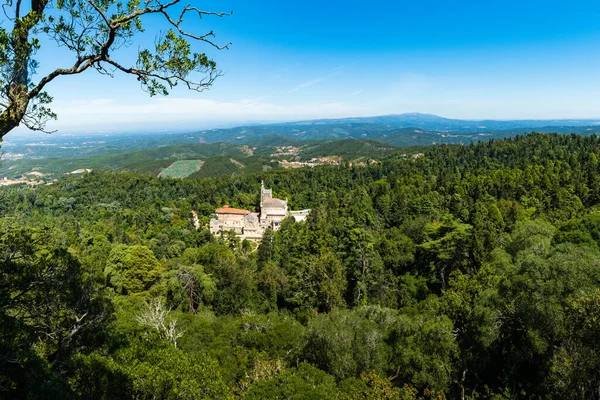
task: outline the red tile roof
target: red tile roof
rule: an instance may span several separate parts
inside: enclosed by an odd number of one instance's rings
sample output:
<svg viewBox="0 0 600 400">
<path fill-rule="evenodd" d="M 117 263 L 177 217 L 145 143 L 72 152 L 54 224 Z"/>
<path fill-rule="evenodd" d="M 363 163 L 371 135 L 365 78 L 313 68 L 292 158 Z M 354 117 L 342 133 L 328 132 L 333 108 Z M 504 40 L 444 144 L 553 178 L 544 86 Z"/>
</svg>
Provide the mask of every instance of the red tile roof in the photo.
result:
<svg viewBox="0 0 600 400">
<path fill-rule="evenodd" d="M 245 215 L 249 213 L 250 213 L 250 211 L 241 209 L 232 208 L 227 205 L 226 205 L 221 208 L 216 209 L 216 213 L 219 214 L 232 214 Z"/>
</svg>

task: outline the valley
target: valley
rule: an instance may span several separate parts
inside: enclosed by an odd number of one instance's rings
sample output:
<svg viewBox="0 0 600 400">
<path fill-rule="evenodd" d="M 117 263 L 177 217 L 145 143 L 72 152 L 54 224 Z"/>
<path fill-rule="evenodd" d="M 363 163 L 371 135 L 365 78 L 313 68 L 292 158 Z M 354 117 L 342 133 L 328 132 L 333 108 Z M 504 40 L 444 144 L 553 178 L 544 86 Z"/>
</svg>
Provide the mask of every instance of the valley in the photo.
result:
<svg viewBox="0 0 600 400">
<path fill-rule="evenodd" d="M 202 131 L 187 133 L 112 134 L 17 136 L 6 140 L 2 145 L 3 156 L 0 160 L 0 176 L 11 179 L 43 175 L 47 179 L 56 179 L 71 173 L 79 173 L 84 170 L 99 170 L 130 171 L 164 177 L 209 177 L 253 173 L 275 169 L 320 165 L 319 157 L 334 157 L 335 162 L 367 163 L 370 159 L 379 160 L 402 148 L 403 153 L 418 153 L 426 146 L 438 144 L 461 144 L 500 139 L 526 134 L 532 131 L 590 135 L 597 133 L 597 120 L 583 120 L 467 121 L 448 119 L 426 114 L 413 113 L 376 117 L 305 121 Z"/>
</svg>

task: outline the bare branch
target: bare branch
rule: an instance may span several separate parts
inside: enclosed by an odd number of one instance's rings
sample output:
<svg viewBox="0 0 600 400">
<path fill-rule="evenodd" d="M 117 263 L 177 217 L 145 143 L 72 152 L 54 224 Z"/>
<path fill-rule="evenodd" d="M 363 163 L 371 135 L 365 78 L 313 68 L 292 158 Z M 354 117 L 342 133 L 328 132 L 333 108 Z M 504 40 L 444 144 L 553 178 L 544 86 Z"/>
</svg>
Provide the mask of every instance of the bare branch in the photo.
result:
<svg viewBox="0 0 600 400">
<path fill-rule="evenodd" d="M 183 36 L 207 43 L 219 50 L 228 49 L 232 43 L 230 42 L 222 46 L 220 46 L 206 38 L 215 36 L 214 32 L 212 31 L 200 36 L 192 34 L 183 30 L 181 25 L 187 12 L 196 12 L 201 20 L 202 15 L 211 15 L 219 17 L 230 16 L 234 13 L 232 11 L 228 13 L 224 12 L 213 12 L 203 11 L 195 7 L 191 7 L 188 3 L 183 9 L 177 21 L 173 20 L 166 10 L 160 10 L 170 24 L 177 29 L 178 32 Z"/>
<path fill-rule="evenodd" d="M 8 14 L 7 9 L 8 8 L 12 7 L 12 1 L 8 0 L 10 1 L 6 1 L 3 5 L 2 3 L 2 9 L 5 16 L 8 20 L 14 22 L 16 18 L 13 16 Z M 16 15 L 16 10 L 15 13 Z"/>
<path fill-rule="evenodd" d="M 57 130 L 46 130 L 45 127 L 47 121 L 43 120 L 38 120 L 31 118 L 26 115 L 21 122 L 29 129 L 33 131 L 42 132 L 42 133 L 51 134 L 57 132 Z"/>
<path fill-rule="evenodd" d="M 169 318 L 170 311 L 165 306 L 161 298 L 159 298 L 146 302 L 143 311 L 136 316 L 136 319 L 140 325 L 149 327 L 157 331 L 162 338 L 172 343 L 177 348 L 177 340 L 185 334 L 186 330 L 179 327 L 177 320 L 173 318 Z"/>
<path fill-rule="evenodd" d="M 110 58 L 101 60 L 113 66 L 119 70 L 126 73 L 138 76 L 138 80 L 145 84 L 151 77 L 166 82 L 171 89 L 176 86 L 179 81 L 186 85 L 186 87 L 190 90 L 201 92 L 211 86 L 215 79 L 222 75 L 221 71 L 210 72 L 209 77 L 198 82 L 194 82 L 184 76 L 178 75 L 163 75 L 139 69 L 125 67 Z"/>
<path fill-rule="evenodd" d="M 21 1 L 23 0 L 17 0 L 15 12 L 15 19 L 21 18 L 20 17 L 20 13 Z"/>
<path fill-rule="evenodd" d="M 109 26 L 110 28 L 111 24 L 105 13 L 102 10 L 93 0 L 88 0 L 88 2 L 98 13 L 104 20 L 108 27 Z"/>
<path fill-rule="evenodd" d="M 134 11 L 127 15 L 111 20 L 111 28 L 117 28 L 125 23 L 130 21 L 144 14 L 161 13 L 168 8 L 179 3 L 182 0 L 173 0 L 163 5 L 163 4 L 156 2 L 160 6 L 155 8 L 147 7 L 142 9 L 138 9 Z"/>
<path fill-rule="evenodd" d="M 197 12 L 200 19 L 202 19 L 202 15 L 207 15 L 221 17 L 229 16 L 233 15 L 233 11 L 227 12 L 216 12 L 204 11 L 199 9 L 195 7 L 191 7 L 188 3 L 188 7 L 187 5 L 186 8 L 188 11 L 193 11 Z"/>
</svg>

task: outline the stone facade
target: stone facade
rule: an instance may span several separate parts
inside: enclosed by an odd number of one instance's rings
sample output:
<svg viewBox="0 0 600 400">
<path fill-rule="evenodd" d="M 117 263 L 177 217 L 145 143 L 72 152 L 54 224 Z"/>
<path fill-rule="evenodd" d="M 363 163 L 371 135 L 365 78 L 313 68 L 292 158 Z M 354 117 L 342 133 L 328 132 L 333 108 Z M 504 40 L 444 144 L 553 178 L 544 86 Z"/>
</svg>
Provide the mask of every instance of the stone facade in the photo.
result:
<svg viewBox="0 0 600 400">
<path fill-rule="evenodd" d="M 215 218 L 210 220 L 210 230 L 212 234 L 219 235 L 229 231 L 233 231 L 243 239 L 257 241 L 261 240 L 265 229 L 270 228 L 276 231 L 281 225 L 282 220 L 288 216 L 292 216 L 297 221 L 304 221 L 310 212 L 309 209 L 298 211 L 292 211 L 288 210 L 287 199 L 285 200 L 274 198 L 272 194 L 272 189 L 265 189 L 263 181 L 261 185 L 260 210 L 260 214 L 255 213 L 247 210 L 231 208 L 227 205 L 217 209 Z"/>
<path fill-rule="evenodd" d="M 278 228 L 281 222 L 288 214 L 288 210 L 287 199 L 283 200 L 272 197 L 272 189 L 265 189 L 264 182 L 261 183 L 260 220 L 261 224 L 270 226 L 275 230 Z"/>
</svg>

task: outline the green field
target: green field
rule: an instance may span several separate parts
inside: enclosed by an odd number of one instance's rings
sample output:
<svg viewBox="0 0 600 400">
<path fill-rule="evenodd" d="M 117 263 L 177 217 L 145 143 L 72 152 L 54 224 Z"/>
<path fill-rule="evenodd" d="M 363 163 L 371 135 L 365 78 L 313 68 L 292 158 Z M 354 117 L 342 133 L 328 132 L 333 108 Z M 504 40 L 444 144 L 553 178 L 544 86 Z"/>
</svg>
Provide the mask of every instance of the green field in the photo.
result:
<svg viewBox="0 0 600 400">
<path fill-rule="evenodd" d="M 175 178 L 184 178 L 198 171 L 203 165 L 204 161 L 198 160 L 181 160 L 173 163 L 168 167 L 162 170 L 158 176 L 164 178 L 168 177 Z"/>
</svg>

